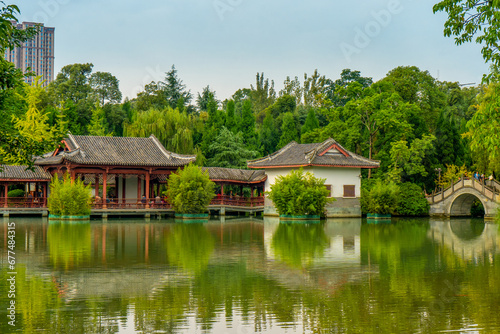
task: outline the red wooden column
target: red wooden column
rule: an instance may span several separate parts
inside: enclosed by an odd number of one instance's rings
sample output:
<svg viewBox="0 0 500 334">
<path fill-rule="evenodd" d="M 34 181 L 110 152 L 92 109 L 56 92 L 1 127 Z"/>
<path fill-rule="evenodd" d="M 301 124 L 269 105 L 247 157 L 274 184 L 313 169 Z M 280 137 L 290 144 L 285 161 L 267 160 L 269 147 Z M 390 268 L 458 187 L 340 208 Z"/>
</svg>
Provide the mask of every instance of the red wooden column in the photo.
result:
<svg viewBox="0 0 500 334">
<path fill-rule="evenodd" d="M 125 176 L 122 176 L 122 203 L 126 203 L 126 180 Z"/>
<path fill-rule="evenodd" d="M 47 191 L 48 183 L 44 183 L 46 184 L 42 185 L 43 189 L 43 206 L 46 207 L 47 207 Z"/>
<path fill-rule="evenodd" d="M 95 196 L 96 198 L 99 194 L 99 175 L 97 174 L 95 174 Z"/>
<path fill-rule="evenodd" d="M 149 204 L 150 192 L 149 194 L 150 186 L 150 175 L 148 171 L 146 174 L 145 195 L 146 195 L 146 208 L 149 208 Z"/>
<path fill-rule="evenodd" d="M 141 194 L 141 185 L 142 181 L 139 174 L 138 176 L 137 174 L 137 194 L 138 202 L 140 202 L 142 197 Z"/>
<path fill-rule="evenodd" d="M 7 208 L 8 206 L 8 183 L 4 183 L 4 207 Z"/>
<path fill-rule="evenodd" d="M 102 197 L 103 205 L 103 209 L 107 209 L 106 197 L 107 195 L 107 172 L 104 172 L 103 175 L 103 199 Z"/>
</svg>

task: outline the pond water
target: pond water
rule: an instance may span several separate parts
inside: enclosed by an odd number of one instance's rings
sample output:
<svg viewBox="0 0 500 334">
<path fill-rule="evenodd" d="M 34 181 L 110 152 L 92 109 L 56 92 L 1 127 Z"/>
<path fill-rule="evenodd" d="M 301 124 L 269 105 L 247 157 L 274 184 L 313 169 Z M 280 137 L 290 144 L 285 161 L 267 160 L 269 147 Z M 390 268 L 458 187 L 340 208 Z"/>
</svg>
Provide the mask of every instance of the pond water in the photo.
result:
<svg viewBox="0 0 500 334">
<path fill-rule="evenodd" d="M 13 218 L 0 220 L 1 271 L 0 276 L 0 332 L 39 333 L 347 333 L 500 333 L 500 233 L 498 224 L 468 219 L 435 220 L 431 219 L 394 219 L 389 223 L 372 224 L 360 219 L 337 219 L 315 224 L 281 224 L 275 219 L 229 219 L 201 224 L 184 224 L 166 220 L 116 220 L 75 223 L 48 222 L 42 218 Z M 7 311 L 9 303 L 8 222 L 15 222 L 16 239 L 16 315 L 14 327 L 8 324 Z"/>
</svg>

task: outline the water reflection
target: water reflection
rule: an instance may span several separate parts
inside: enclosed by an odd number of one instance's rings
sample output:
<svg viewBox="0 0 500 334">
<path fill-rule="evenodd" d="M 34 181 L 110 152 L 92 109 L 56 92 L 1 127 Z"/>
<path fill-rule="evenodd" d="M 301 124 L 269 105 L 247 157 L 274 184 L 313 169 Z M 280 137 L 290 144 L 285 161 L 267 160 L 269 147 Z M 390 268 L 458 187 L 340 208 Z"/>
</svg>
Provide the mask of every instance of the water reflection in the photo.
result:
<svg viewBox="0 0 500 334">
<path fill-rule="evenodd" d="M 214 248 L 214 240 L 203 223 L 194 223 L 188 224 L 180 222 L 173 227 L 166 240 L 166 246 L 169 263 L 180 267 L 189 272 L 196 273 L 200 273 L 207 267 Z"/>
<path fill-rule="evenodd" d="M 91 229 L 90 222 L 69 222 L 51 221 L 48 226 L 47 238 L 48 242 L 50 258 L 54 269 L 62 269 L 66 270 L 89 264 L 91 253 Z"/>
<path fill-rule="evenodd" d="M 498 260 L 499 225 L 463 220 L 393 219 L 390 224 L 368 224 L 358 219 L 336 219 L 313 225 L 282 225 L 274 219 L 259 220 L 227 218 L 224 223 L 212 221 L 207 224 L 177 224 L 170 221 L 113 221 L 76 225 L 52 224 L 39 220 L 16 220 L 17 250 L 19 332 L 68 333 L 240 333 L 244 332 L 279 333 L 309 332 L 322 333 L 401 333 L 480 330 L 489 333 L 500 331 L 500 264 Z M 5 224 L 0 231 L 1 240 L 0 305 L 7 303 Z M 0 333 L 11 331 L 6 322 L 0 322 Z M 6 307 L 1 307 L 0 317 L 5 318 Z"/>
<path fill-rule="evenodd" d="M 272 248 L 276 257 L 282 261 L 294 267 L 308 267 L 315 259 L 322 258 L 329 241 L 325 233 L 323 224 L 315 223 L 317 224 L 292 223 L 286 224 L 281 223 L 273 235 L 272 244 Z"/>
</svg>

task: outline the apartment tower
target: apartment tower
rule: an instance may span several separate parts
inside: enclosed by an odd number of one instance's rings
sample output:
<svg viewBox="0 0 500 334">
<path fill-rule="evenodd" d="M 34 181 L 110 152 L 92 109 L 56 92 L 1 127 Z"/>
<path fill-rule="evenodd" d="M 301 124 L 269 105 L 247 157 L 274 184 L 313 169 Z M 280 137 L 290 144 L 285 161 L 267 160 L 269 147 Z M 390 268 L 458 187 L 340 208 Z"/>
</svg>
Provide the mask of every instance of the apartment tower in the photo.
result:
<svg viewBox="0 0 500 334">
<path fill-rule="evenodd" d="M 32 39 L 23 43 L 21 46 L 13 49 L 6 49 L 4 57 L 5 59 L 15 64 L 15 67 L 20 69 L 24 72 L 30 70 L 36 74 L 36 76 L 41 76 L 41 80 L 45 81 L 43 85 L 46 86 L 54 80 L 54 34 L 55 28 L 51 27 L 45 27 L 41 24 L 32 22 L 17 23 L 13 22 L 17 29 L 24 29 L 38 25 L 40 25 L 40 32 Z M 32 83 L 36 77 L 32 77 L 26 77 L 25 80 L 28 83 Z"/>
</svg>

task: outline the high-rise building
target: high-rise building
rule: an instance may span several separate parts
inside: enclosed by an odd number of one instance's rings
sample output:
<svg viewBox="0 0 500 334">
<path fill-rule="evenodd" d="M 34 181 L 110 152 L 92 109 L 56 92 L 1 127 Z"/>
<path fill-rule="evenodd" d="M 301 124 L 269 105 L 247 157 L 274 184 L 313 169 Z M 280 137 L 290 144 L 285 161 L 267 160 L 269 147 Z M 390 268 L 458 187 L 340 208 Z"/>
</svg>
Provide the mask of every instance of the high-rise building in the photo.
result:
<svg viewBox="0 0 500 334">
<path fill-rule="evenodd" d="M 13 22 L 17 29 L 24 29 L 38 25 L 41 25 L 39 33 L 32 39 L 23 43 L 20 47 L 16 47 L 13 49 L 6 49 L 4 57 L 7 61 L 14 63 L 16 68 L 20 69 L 24 72 L 30 70 L 36 74 L 36 76 L 41 76 L 45 86 L 54 80 L 54 34 L 55 28 L 51 27 L 45 27 L 41 24 L 32 22 L 25 22 L 18 24 Z M 33 82 L 34 77 L 28 77 L 24 79 L 28 83 Z"/>
</svg>

